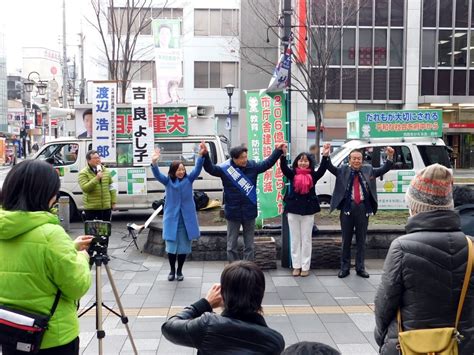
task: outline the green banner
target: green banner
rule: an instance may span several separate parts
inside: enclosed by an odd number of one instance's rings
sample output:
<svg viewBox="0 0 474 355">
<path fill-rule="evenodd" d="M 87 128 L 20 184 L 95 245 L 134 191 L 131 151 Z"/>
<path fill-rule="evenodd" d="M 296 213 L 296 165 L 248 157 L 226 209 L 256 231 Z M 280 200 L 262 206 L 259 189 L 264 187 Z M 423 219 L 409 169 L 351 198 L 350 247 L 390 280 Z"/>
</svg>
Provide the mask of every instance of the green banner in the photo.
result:
<svg viewBox="0 0 474 355">
<path fill-rule="evenodd" d="M 147 189 L 146 168 L 131 168 L 127 170 L 127 195 L 147 195 Z"/>
<path fill-rule="evenodd" d="M 347 138 L 352 139 L 382 138 L 421 137 L 442 137 L 442 110 L 408 110 L 388 111 L 357 111 L 347 113 Z"/>
<path fill-rule="evenodd" d="M 286 121 L 285 94 L 282 92 L 266 93 L 262 94 L 258 91 L 246 91 L 246 105 L 248 136 L 248 158 L 257 161 L 262 161 L 270 156 L 276 144 L 287 141 L 286 132 Z M 273 168 L 259 175 L 257 186 L 257 192 L 259 219 L 271 218 L 280 215 L 283 211 L 283 202 L 284 186 L 283 175 L 278 161 Z"/>
<path fill-rule="evenodd" d="M 188 114 L 187 107 L 153 107 L 154 134 L 155 138 L 161 137 L 178 136 L 188 136 Z M 117 108 L 116 112 L 116 126 L 117 138 L 130 138 L 132 133 L 132 117 L 131 108 Z"/>
</svg>

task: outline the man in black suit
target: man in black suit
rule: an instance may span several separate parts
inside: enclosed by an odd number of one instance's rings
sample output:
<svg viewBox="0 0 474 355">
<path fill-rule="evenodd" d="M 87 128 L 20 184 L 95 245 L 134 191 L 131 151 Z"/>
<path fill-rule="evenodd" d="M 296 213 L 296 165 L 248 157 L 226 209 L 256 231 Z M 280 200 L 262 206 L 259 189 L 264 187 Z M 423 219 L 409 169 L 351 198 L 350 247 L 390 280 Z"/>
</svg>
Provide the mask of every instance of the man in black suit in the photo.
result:
<svg viewBox="0 0 474 355">
<path fill-rule="evenodd" d="M 330 210 L 331 212 L 336 209 L 340 210 L 340 219 L 342 234 L 342 243 L 341 268 L 338 277 L 343 278 L 350 274 L 351 252 L 351 244 L 353 235 L 355 229 L 357 247 L 356 264 L 356 269 L 357 275 L 364 278 L 368 278 L 369 274 L 365 271 L 365 245 L 369 216 L 376 213 L 378 205 L 377 199 L 376 178 L 383 175 L 391 169 L 393 162 L 394 149 L 390 147 L 386 147 L 387 160 L 383 166 L 379 168 L 373 168 L 371 165 L 363 164 L 363 155 L 361 150 L 353 150 L 349 155 L 349 164 L 336 167 L 329 161 L 327 169 L 336 177 L 336 181 L 335 186 L 331 200 Z"/>
</svg>

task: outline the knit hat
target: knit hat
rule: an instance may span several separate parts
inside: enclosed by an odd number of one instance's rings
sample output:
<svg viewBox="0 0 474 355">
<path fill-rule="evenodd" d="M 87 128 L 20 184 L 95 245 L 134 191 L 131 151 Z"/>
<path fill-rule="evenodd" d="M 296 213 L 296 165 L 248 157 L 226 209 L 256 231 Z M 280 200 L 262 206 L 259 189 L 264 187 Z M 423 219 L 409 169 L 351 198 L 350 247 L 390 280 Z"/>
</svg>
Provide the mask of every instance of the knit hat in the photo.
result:
<svg viewBox="0 0 474 355">
<path fill-rule="evenodd" d="M 412 213 L 417 213 L 436 210 L 454 210 L 452 191 L 453 178 L 450 170 L 439 164 L 433 164 L 419 171 L 411 182 L 405 196 L 405 200 Z"/>
</svg>

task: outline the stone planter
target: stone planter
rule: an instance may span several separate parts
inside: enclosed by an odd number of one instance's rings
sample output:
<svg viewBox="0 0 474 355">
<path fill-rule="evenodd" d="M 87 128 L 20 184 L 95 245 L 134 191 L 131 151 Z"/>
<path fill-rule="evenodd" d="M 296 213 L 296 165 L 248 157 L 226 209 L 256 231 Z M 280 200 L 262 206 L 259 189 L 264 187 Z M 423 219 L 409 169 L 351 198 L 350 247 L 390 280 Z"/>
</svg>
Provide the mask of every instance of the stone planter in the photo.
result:
<svg viewBox="0 0 474 355">
<path fill-rule="evenodd" d="M 341 247 L 342 241 L 340 236 L 334 237 L 329 236 L 327 237 L 321 237 L 317 236 L 319 237 L 313 238 L 312 248 L 311 267 L 313 269 L 321 268 L 330 269 L 338 269 L 340 266 L 340 259 Z"/>
<path fill-rule="evenodd" d="M 277 252 L 275 239 L 270 236 L 263 236 L 261 237 L 255 237 L 254 241 L 255 251 L 255 262 L 262 270 L 275 269 L 277 268 L 276 260 L 277 256 Z"/>
</svg>

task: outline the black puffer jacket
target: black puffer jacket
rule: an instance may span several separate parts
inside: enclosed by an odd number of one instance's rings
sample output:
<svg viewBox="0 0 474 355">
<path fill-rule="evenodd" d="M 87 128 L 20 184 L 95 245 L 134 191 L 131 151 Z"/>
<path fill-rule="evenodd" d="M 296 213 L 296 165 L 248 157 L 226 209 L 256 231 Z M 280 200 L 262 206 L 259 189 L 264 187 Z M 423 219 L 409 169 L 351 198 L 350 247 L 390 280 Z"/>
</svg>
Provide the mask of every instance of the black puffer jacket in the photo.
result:
<svg viewBox="0 0 474 355">
<path fill-rule="evenodd" d="M 375 311 L 376 321 L 375 338 L 381 349 L 381 354 L 398 355 L 400 351 L 396 349 L 398 333 L 396 318 L 396 312 L 400 306 L 402 315 L 403 330 L 454 326 L 457 309 L 468 258 L 467 243 L 465 236 L 460 230 L 460 218 L 454 211 L 432 211 L 418 214 L 408 219 L 406 230 L 408 234 L 396 239 L 391 245 L 384 266 L 384 273 L 375 300 Z M 474 355 L 474 276 L 472 274 L 458 329 L 465 338 L 459 345 L 460 355 Z"/>
<path fill-rule="evenodd" d="M 162 327 L 162 332 L 165 337 L 174 344 L 197 348 L 199 355 L 228 355 L 247 354 L 251 355 L 264 354 L 272 355 L 281 353 L 285 346 L 284 340 L 280 333 L 267 327 L 264 319 L 259 313 L 236 318 L 225 314 L 220 315 L 212 313 L 212 309 L 206 299 L 201 299 L 164 323 Z"/>
</svg>

